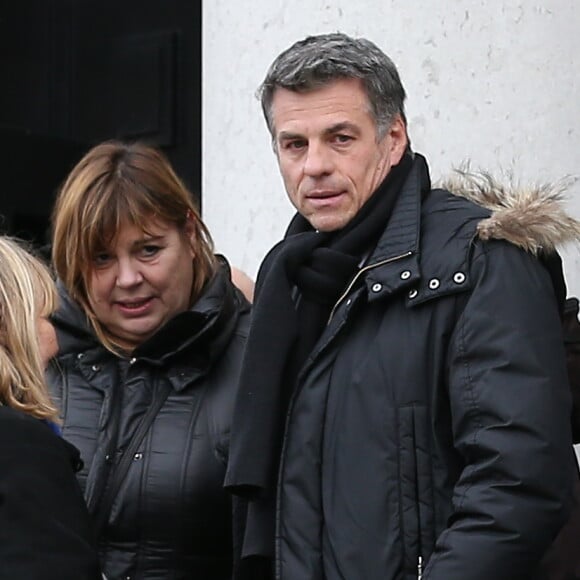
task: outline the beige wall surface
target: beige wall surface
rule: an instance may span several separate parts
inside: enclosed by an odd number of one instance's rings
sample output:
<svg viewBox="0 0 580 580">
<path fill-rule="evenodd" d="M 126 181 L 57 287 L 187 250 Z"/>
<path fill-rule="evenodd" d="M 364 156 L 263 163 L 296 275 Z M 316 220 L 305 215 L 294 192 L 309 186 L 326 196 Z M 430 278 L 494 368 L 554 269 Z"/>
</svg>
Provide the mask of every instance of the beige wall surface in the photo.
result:
<svg viewBox="0 0 580 580">
<path fill-rule="evenodd" d="M 307 35 L 338 30 L 373 40 L 396 62 L 408 94 L 407 111 L 413 148 L 427 156 L 434 179 L 448 174 L 454 167 L 469 159 L 473 167 L 501 174 L 510 169 L 522 183 L 548 182 L 580 174 L 580 34 L 580 2 L 576 0 L 552 0 L 543 3 L 526 0 L 449 0 L 445 2 L 409 2 L 405 0 L 332 0 L 253 0 L 247 3 L 234 0 L 212 0 L 203 3 L 203 212 L 219 249 L 232 263 L 254 276 L 265 253 L 281 237 L 293 210 L 286 198 L 255 92 L 273 58 L 291 43 Z M 564 251 L 566 277 L 570 294 L 580 295 L 580 250 L 573 246 Z M 580 219 L 580 181 L 569 190 L 569 210 Z"/>
</svg>

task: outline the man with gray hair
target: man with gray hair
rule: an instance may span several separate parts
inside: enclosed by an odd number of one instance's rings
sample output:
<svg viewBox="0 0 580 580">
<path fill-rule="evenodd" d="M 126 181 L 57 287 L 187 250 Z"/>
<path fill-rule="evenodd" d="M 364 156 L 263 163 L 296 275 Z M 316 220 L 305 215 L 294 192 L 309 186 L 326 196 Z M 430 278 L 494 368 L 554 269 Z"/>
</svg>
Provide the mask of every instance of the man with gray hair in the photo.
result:
<svg viewBox="0 0 580 580">
<path fill-rule="evenodd" d="M 267 577 L 272 573 L 281 580 L 528 580 L 568 514 L 575 468 L 570 427 L 571 408 L 559 312 L 566 290 L 555 244 L 578 235 L 578 226 L 553 205 L 541 204 L 545 190 L 513 202 L 508 213 L 492 180 L 465 177 L 458 196 L 445 189 L 432 189 L 426 159 L 411 150 L 404 109 L 405 92 L 395 65 L 374 43 L 337 33 L 309 37 L 294 44 L 275 59 L 260 89 L 262 106 L 288 197 L 297 210 L 284 238 L 265 258 L 258 276 L 254 314 L 234 420 L 226 485 L 234 493 L 240 577 Z M 479 191 L 486 207 L 472 202 Z"/>
</svg>

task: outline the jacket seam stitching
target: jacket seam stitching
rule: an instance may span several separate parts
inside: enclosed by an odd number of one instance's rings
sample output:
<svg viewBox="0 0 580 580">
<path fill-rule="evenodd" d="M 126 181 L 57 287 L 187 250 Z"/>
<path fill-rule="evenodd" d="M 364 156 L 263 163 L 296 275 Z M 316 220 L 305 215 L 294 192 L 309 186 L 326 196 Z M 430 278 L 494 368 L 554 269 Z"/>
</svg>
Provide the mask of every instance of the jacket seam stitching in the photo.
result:
<svg viewBox="0 0 580 580">
<path fill-rule="evenodd" d="M 472 438 L 472 443 L 476 444 L 479 433 L 483 427 L 482 423 L 478 420 L 479 413 L 479 409 L 475 398 L 469 363 L 466 356 L 465 339 L 465 311 L 463 311 L 457 324 L 459 328 L 457 346 L 459 352 L 462 356 L 464 360 L 463 367 L 465 375 L 464 382 L 466 389 L 470 396 L 467 402 L 474 411 L 474 415 L 473 420 L 476 425 Z M 472 482 L 464 491 L 458 503 L 456 511 L 461 509 L 467 495 L 473 484 Z M 441 552 L 434 553 L 429 562 L 429 571 L 440 560 L 442 556 Z M 440 535 L 439 540 L 446 538 L 450 534 L 450 529 L 448 526 Z M 428 576 L 424 574 L 424 579 L 427 580 Z M 480 257 L 482 255 L 475 257 L 474 261 Z M 463 474 L 466 474 L 464 469 Z"/>
</svg>

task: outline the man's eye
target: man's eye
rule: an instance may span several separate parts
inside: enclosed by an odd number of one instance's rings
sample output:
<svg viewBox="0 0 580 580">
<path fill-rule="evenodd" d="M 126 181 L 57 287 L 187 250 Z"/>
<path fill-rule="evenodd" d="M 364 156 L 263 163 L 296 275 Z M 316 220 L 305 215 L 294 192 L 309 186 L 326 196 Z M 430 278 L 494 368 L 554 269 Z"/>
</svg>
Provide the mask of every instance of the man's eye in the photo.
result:
<svg viewBox="0 0 580 580">
<path fill-rule="evenodd" d="M 348 143 L 352 141 L 353 137 L 349 135 L 343 134 L 337 134 L 335 137 L 335 141 L 341 144 Z"/>
<path fill-rule="evenodd" d="M 302 140 L 292 140 L 294 141 L 289 141 L 285 143 L 284 142 L 283 148 L 289 150 L 299 150 L 305 147 L 306 145 L 306 141 Z"/>
</svg>

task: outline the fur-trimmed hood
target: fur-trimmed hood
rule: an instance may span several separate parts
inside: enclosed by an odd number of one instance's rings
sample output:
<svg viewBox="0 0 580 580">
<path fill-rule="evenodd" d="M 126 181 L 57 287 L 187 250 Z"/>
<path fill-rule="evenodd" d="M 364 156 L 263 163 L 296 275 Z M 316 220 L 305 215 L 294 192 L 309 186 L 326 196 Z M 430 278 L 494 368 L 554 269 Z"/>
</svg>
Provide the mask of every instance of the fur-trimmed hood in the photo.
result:
<svg viewBox="0 0 580 580">
<path fill-rule="evenodd" d="M 467 165 L 454 170 L 454 174 L 444 179 L 438 185 L 454 194 L 465 198 L 491 211 L 492 215 L 479 223 L 477 229 L 479 237 L 484 240 L 501 239 L 508 241 L 536 255 L 541 251 L 551 252 L 561 245 L 572 242 L 580 242 L 580 221 L 569 215 L 564 207 L 565 193 L 576 180 L 570 178 L 566 178 L 552 184 L 540 184 L 524 186 L 515 181 L 512 175 L 507 176 L 506 183 L 502 183 L 486 171 L 472 171 Z"/>
</svg>

